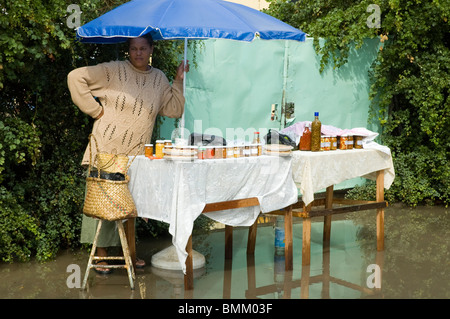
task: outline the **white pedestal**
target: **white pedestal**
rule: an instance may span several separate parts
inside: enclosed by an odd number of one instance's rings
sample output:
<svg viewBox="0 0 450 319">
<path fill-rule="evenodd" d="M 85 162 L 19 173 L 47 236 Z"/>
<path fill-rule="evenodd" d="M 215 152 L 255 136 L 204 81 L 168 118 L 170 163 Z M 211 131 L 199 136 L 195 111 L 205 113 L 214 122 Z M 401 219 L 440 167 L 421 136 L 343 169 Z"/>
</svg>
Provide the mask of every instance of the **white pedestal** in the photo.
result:
<svg viewBox="0 0 450 319">
<path fill-rule="evenodd" d="M 170 270 L 182 270 L 175 247 L 173 245 L 164 249 L 152 256 L 151 263 L 153 267 Z M 202 268 L 205 264 L 205 257 L 197 251 L 193 250 L 192 252 L 193 260 L 193 269 L 197 269 Z"/>
</svg>

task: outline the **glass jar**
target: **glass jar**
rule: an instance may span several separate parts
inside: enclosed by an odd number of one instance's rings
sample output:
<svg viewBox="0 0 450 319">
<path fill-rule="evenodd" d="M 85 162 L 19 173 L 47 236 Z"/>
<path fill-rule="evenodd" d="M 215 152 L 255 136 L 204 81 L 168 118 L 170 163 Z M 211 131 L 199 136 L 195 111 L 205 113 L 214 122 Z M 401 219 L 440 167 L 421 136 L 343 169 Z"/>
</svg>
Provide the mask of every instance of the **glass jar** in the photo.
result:
<svg viewBox="0 0 450 319">
<path fill-rule="evenodd" d="M 215 153 L 215 147 L 213 146 L 207 146 L 205 147 L 206 151 L 206 155 L 205 158 L 208 159 L 214 159 Z"/>
<path fill-rule="evenodd" d="M 250 144 L 249 146 L 248 144 L 244 146 L 243 151 L 243 156 L 246 157 L 250 157 L 251 153 L 250 155 Z"/>
<path fill-rule="evenodd" d="M 348 148 L 347 149 L 348 141 L 348 135 L 341 135 L 339 139 L 339 149 L 342 150 L 347 150 Z"/>
<path fill-rule="evenodd" d="M 198 150 L 197 155 L 198 159 L 203 160 L 206 158 L 206 148 L 204 147 L 199 147 Z"/>
<path fill-rule="evenodd" d="M 335 136 L 330 136 L 330 150 L 336 150 L 337 148 L 337 137 Z"/>
<path fill-rule="evenodd" d="M 258 156 L 258 144 L 250 144 L 250 156 Z"/>
<path fill-rule="evenodd" d="M 347 145 L 347 149 L 353 149 L 353 136 L 351 135 L 348 136 Z"/>
<path fill-rule="evenodd" d="M 223 151 L 224 147 L 222 146 L 215 146 L 214 154 L 214 158 L 217 159 L 222 159 L 223 157 Z"/>
<path fill-rule="evenodd" d="M 238 146 L 234 146 L 234 158 L 239 158 L 240 156 L 240 147 Z"/>
<path fill-rule="evenodd" d="M 155 157 L 162 158 L 163 158 L 163 156 L 164 140 L 158 140 L 156 141 L 155 152 Z"/>
<path fill-rule="evenodd" d="M 321 139 L 321 151 L 329 151 L 330 149 L 330 137 L 328 136 L 322 136 Z"/>
<path fill-rule="evenodd" d="M 226 149 L 226 158 L 234 158 L 234 147 L 232 146 L 227 146 Z"/>
<path fill-rule="evenodd" d="M 354 148 L 357 149 L 361 149 L 363 148 L 362 139 L 363 141 L 363 136 L 357 136 L 355 135 L 353 139 L 354 144 Z"/>
<path fill-rule="evenodd" d="M 152 157 L 153 155 L 153 144 L 145 144 L 145 156 L 148 157 Z"/>
</svg>

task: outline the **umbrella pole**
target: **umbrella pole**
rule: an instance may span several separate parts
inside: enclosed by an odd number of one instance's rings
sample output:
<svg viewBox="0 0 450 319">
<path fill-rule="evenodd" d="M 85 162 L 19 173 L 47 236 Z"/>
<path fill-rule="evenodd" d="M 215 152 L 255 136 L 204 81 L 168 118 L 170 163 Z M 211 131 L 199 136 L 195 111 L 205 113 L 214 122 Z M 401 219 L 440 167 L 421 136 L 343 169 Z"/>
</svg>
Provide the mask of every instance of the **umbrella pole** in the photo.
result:
<svg viewBox="0 0 450 319">
<path fill-rule="evenodd" d="M 181 138 L 185 139 L 184 138 L 184 134 L 185 118 L 185 112 L 183 112 L 180 122 L 181 134 Z M 184 41 L 184 62 L 183 60 L 184 65 L 184 67 L 187 60 L 187 38 L 185 38 Z M 186 70 L 184 69 L 183 88 L 183 94 L 185 97 L 186 81 Z"/>
</svg>

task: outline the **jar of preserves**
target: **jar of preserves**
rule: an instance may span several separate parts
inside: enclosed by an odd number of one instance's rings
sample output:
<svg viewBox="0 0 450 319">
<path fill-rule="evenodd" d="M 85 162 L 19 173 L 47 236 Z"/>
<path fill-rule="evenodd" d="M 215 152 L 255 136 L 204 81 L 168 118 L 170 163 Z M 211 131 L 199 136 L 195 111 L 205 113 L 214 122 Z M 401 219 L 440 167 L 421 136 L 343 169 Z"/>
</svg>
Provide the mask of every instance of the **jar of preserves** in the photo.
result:
<svg viewBox="0 0 450 319">
<path fill-rule="evenodd" d="M 336 150 L 337 148 L 337 136 L 331 136 L 330 139 L 330 150 Z"/>
<path fill-rule="evenodd" d="M 227 146 L 226 149 L 226 158 L 234 158 L 234 147 L 230 146 Z"/>
<path fill-rule="evenodd" d="M 153 144 L 145 144 L 145 156 L 148 157 L 152 157 L 153 155 Z"/>
<path fill-rule="evenodd" d="M 257 149 L 257 153 L 256 156 L 258 156 L 262 155 L 262 146 L 260 138 L 260 132 L 255 132 L 254 135 L 253 144 L 256 144 Z"/>
<path fill-rule="evenodd" d="M 239 158 L 240 156 L 240 147 L 236 145 L 235 147 L 234 145 L 234 158 Z"/>
<path fill-rule="evenodd" d="M 322 136 L 321 139 L 321 151 L 329 151 L 330 149 L 330 137 L 328 136 Z"/>
<path fill-rule="evenodd" d="M 250 156 L 258 156 L 258 144 L 250 144 Z"/>
<path fill-rule="evenodd" d="M 244 146 L 243 149 L 243 156 L 245 157 L 249 157 L 251 156 L 250 151 L 250 145 L 248 144 Z"/>
<path fill-rule="evenodd" d="M 348 136 L 347 145 L 347 149 L 353 149 L 353 136 L 351 135 Z"/>
<path fill-rule="evenodd" d="M 348 148 L 347 149 L 348 139 L 348 135 L 341 135 L 339 139 L 339 149 L 342 150 L 347 150 Z"/>
<path fill-rule="evenodd" d="M 198 159 L 203 160 L 206 158 L 206 148 L 202 146 L 198 148 L 198 150 L 197 155 Z"/>
<path fill-rule="evenodd" d="M 223 157 L 223 152 L 224 146 L 215 146 L 214 154 L 214 158 L 217 159 L 222 159 Z"/>
<path fill-rule="evenodd" d="M 355 149 L 361 149 L 363 148 L 362 139 L 363 141 L 363 136 L 356 136 L 356 134 L 353 138 L 354 146 Z"/>
<path fill-rule="evenodd" d="M 206 157 L 204 158 L 209 159 L 213 159 L 215 155 L 215 147 L 213 146 L 207 146 L 205 147 L 206 151 Z"/>
<path fill-rule="evenodd" d="M 158 140 L 156 141 L 155 150 L 155 157 L 162 158 L 163 158 L 163 156 L 164 140 Z"/>
</svg>

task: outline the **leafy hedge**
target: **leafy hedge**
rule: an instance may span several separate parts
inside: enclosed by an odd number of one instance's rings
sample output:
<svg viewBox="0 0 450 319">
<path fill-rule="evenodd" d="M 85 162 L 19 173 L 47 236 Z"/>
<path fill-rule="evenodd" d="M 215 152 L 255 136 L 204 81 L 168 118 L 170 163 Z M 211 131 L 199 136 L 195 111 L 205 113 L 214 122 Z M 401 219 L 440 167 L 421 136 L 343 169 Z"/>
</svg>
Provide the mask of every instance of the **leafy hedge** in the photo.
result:
<svg viewBox="0 0 450 319">
<path fill-rule="evenodd" d="M 25 261 L 32 257 L 42 261 L 53 259 L 61 248 L 80 247 L 79 241 L 85 183 L 80 165 L 93 122 L 72 103 L 67 86 L 67 74 L 77 67 L 123 58 L 125 48 L 121 45 L 91 45 L 78 43 L 75 39 L 75 31 L 66 26 L 66 22 L 72 12 L 67 12 L 67 8 L 73 1 L 55 0 L 49 1 L 39 0 L 35 1 L 15 0 L 0 5 L 0 210 L 0 261 L 11 262 L 15 260 Z M 172 42 L 158 44 L 155 53 L 154 65 L 167 73 L 169 78 L 174 75 L 177 61 L 176 49 Z M 126 1 L 79 0 L 82 24 Z M 160 233 L 161 226 L 156 224 L 150 232 L 155 235 Z"/>
</svg>

